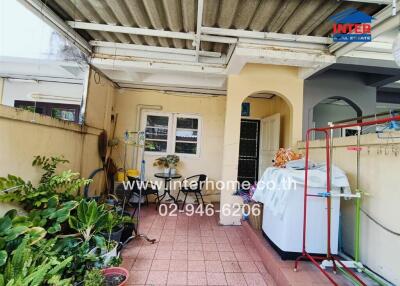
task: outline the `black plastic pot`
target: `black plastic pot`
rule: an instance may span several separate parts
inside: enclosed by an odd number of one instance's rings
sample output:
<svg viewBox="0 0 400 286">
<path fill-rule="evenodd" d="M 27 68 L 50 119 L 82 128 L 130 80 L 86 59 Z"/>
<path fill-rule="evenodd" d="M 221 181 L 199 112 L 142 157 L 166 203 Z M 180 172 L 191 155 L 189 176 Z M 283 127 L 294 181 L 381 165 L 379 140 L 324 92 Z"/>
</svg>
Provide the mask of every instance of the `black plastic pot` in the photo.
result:
<svg viewBox="0 0 400 286">
<path fill-rule="evenodd" d="M 136 230 L 135 225 L 134 223 L 128 223 L 124 225 L 124 228 L 122 232 L 121 238 L 121 242 L 124 243 L 126 242 L 128 238 L 132 236 Z"/>
<path fill-rule="evenodd" d="M 126 223 L 124 224 L 124 228 L 122 233 L 120 242 L 124 244 L 130 236 L 131 237 L 136 231 L 136 224 L 132 222 L 133 223 Z M 133 217 L 132 213 L 126 210 L 123 213 L 122 210 L 117 210 L 117 212 L 121 215 Z"/>
<path fill-rule="evenodd" d="M 111 236 L 109 233 L 102 232 L 101 234 L 107 239 L 111 238 L 109 239 L 119 242 L 121 242 L 121 236 L 123 232 L 124 228 L 124 226 L 121 226 L 111 232 Z"/>
</svg>

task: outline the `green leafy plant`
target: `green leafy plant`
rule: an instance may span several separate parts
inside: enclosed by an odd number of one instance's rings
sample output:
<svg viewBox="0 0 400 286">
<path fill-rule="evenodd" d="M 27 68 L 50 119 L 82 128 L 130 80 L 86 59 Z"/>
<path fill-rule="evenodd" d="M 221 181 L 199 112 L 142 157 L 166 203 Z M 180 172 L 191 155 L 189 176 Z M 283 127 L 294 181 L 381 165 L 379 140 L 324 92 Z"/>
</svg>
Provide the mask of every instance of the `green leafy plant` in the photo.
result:
<svg viewBox="0 0 400 286">
<path fill-rule="evenodd" d="M 76 215 L 71 215 L 69 218 L 69 226 L 73 229 L 77 231 L 82 236 L 85 241 L 89 241 L 93 236 L 94 234 L 98 233 L 102 230 L 106 220 L 107 212 L 105 209 L 104 205 L 100 205 L 94 200 L 89 201 L 81 200 L 77 208 Z"/>
<path fill-rule="evenodd" d="M 40 183 L 44 183 L 47 181 L 54 175 L 57 168 L 60 163 L 64 164 L 65 163 L 69 163 L 69 161 L 65 159 L 61 156 L 62 157 L 51 157 L 49 158 L 45 156 L 35 156 L 31 166 L 35 166 L 40 167 L 45 171 L 41 178 Z"/>
<path fill-rule="evenodd" d="M 118 228 L 122 227 L 126 223 L 130 223 L 134 220 L 129 216 L 127 216 L 121 215 L 116 212 L 112 210 L 111 210 L 107 212 L 107 214 L 104 223 L 102 227 L 109 235 Z"/>
<path fill-rule="evenodd" d="M 33 226 L 33 224 L 28 217 L 24 216 L 17 216 L 15 209 L 6 213 L 4 217 L 0 218 L 0 266 L 4 265 L 7 261 L 8 255 L 10 253 L 17 247 L 20 242 L 24 239 L 31 245 L 36 244 L 46 236 L 46 232 L 45 228 Z"/>
<path fill-rule="evenodd" d="M 109 266 L 113 266 L 116 267 L 120 266 L 122 262 L 122 258 L 120 257 L 113 257 L 110 262 L 109 265 Z"/>
<path fill-rule="evenodd" d="M 26 182 L 18 177 L 10 175 L 9 176 L 0 178 L 0 201 L 5 202 L 16 202 L 22 205 L 27 210 L 42 208 L 47 208 L 48 201 L 55 196 L 59 202 L 63 202 L 72 200 L 79 189 L 92 181 L 90 180 L 83 179 L 79 177 L 79 173 L 75 173 L 69 170 L 56 174 L 57 165 L 69 162 L 61 157 L 52 157 L 48 158 L 44 156 L 36 156 L 31 165 L 42 168 L 44 172 L 38 185 L 34 187 L 31 182 Z"/>
<path fill-rule="evenodd" d="M 105 278 L 102 273 L 101 270 L 97 269 L 93 269 L 87 272 L 86 272 L 84 280 L 84 286 L 100 286 L 105 285 Z"/>
<path fill-rule="evenodd" d="M 49 241 L 40 245 L 37 247 L 33 246 L 29 243 L 28 239 L 24 239 L 12 253 L 10 258 L 4 266 L 0 267 L 0 286 L 24 286 L 53 285 L 57 285 L 61 286 L 66 285 L 71 285 L 71 278 L 63 278 L 64 269 L 72 262 L 72 256 L 62 261 L 58 260 L 55 256 L 49 256 L 47 251 L 49 247 L 51 248 L 54 241 Z"/>
<path fill-rule="evenodd" d="M 167 168 L 176 168 L 180 160 L 179 156 L 175 155 L 168 155 L 165 157 L 160 157 L 154 160 L 153 166 L 155 166 Z"/>
<path fill-rule="evenodd" d="M 65 259 L 72 255 L 73 258 L 72 263 L 65 271 L 66 275 L 74 277 L 74 281 L 83 281 L 84 276 L 87 270 L 93 267 L 95 264 L 100 262 L 102 260 L 95 253 L 91 252 L 91 247 L 89 241 L 83 241 L 82 238 L 70 237 L 63 237 L 62 239 L 58 239 L 53 250 L 57 252 L 57 256 L 61 259 Z"/>
<path fill-rule="evenodd" d="M 57 196 L 53 196 L 48 200 L 47 209 L 39 209 L 33 210 L 29 213 L 29 217 L 35 226 L 46 227 L 48 234 L 55 234 L 61 231 L 63 223 L 67 222 L 70 216 L 72 210 L 76 208 L 79 203 L 76 201 L 70 201 L 63 203 L 59 205 Z"/>
</svg>

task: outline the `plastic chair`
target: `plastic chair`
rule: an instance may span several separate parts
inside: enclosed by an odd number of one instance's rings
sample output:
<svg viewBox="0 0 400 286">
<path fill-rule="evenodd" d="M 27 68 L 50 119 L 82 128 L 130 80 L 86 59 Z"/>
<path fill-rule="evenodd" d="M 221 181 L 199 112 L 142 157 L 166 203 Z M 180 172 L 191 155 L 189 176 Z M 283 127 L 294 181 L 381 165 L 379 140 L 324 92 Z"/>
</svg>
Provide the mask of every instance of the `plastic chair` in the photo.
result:
<svg viewBox="0 0 400 286">
<path fill-rule="evenodd" d="M 208 177 L 204 174 L 198 174 L 200 175 L 195 175 L 184 179 L 182 182 L 181 187 L 178 193 L 177 198 L 177 202 L 178 200 L 181 192 L 185 194 L 185 196 L 181 209 L 183 209 L 186 202 L 186 200 L 188 193 L 193 193 L 196 197 L 197 202 L 200 204 L 199 198 L 198 198 L 197 194 L 199 194 L 203 205 L 204 207 L 204 201 L 201 192 Z M 187 187 L 185 183 L 189 183 Z M 196 180 L 192 180 L 196 178 L 198 179 Z"/>
<path fill-rule="evenodd" d="M 142 181 L 138 178 L 136 177 L 132 177 L 128 176 L 128 180 L 132 183 L 132 196 L 134 194 L 139 196 L 140 190 L 141 187 L 142 189 L 140 194 L 146 198 L 146 204 L 147 206 L 149 201 L 147 196 L 151 195 L 155 195 L 156 197 L 156 210 L 160 203 L 160 199 L 158 187 L 156 185 L 146 181 Z M 139 198 L 139 204 L 141 199 L 142 198 Z"/>
</svg>

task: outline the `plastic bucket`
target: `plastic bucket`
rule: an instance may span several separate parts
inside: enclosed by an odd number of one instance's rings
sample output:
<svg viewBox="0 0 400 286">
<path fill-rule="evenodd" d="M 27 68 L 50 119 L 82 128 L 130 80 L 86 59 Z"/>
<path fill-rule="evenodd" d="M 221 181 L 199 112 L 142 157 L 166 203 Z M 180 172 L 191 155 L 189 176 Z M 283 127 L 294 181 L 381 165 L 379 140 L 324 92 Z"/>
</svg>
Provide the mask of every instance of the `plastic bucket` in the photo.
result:
<svg viewBox="0 0 400 286">
<path fill-rule="evenodd" d="M 125 180 L 124 175 L 124 173 L 119 171 L 118 173 L 117 171 L 117 182 L 123 182 Z"/>
<path fill-rule="evenodd" d="M 132 177 L 139 177 L 139 171 L 136 169 L 130 169 L 126 171 L 127 176 Z"/>
</svg>

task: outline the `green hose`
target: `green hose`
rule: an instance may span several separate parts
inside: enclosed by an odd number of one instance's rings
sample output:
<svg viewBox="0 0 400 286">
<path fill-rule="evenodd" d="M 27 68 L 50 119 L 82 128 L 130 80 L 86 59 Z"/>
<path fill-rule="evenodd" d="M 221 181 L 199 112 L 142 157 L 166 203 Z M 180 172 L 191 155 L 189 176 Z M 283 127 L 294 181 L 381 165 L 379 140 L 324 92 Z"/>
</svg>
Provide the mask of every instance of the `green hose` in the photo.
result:
<svg viewBox="0 0 400 286">
<path fill-rule="evenodd" d="M 351 275 L 345 270 L 341 267 L 336 268 L 343 274 L 345 278 L 349 280 L 354 285 L 358 286 L 362 286 L 362 284 L 358 281 Z"/>
<path fill-rule="evenodd" d="M 360 241 L 361 213 L 361 191 L 357 189 L 356 192 L 356 194 L 360 194 L 360 197 L 356 198 L 356 208 L 355 213 L 356 211 L 355 224 L 355 237 L 354 246 L 355 244 L 354 257 L 356 262 L 360 262 Z"/>
</svg>

